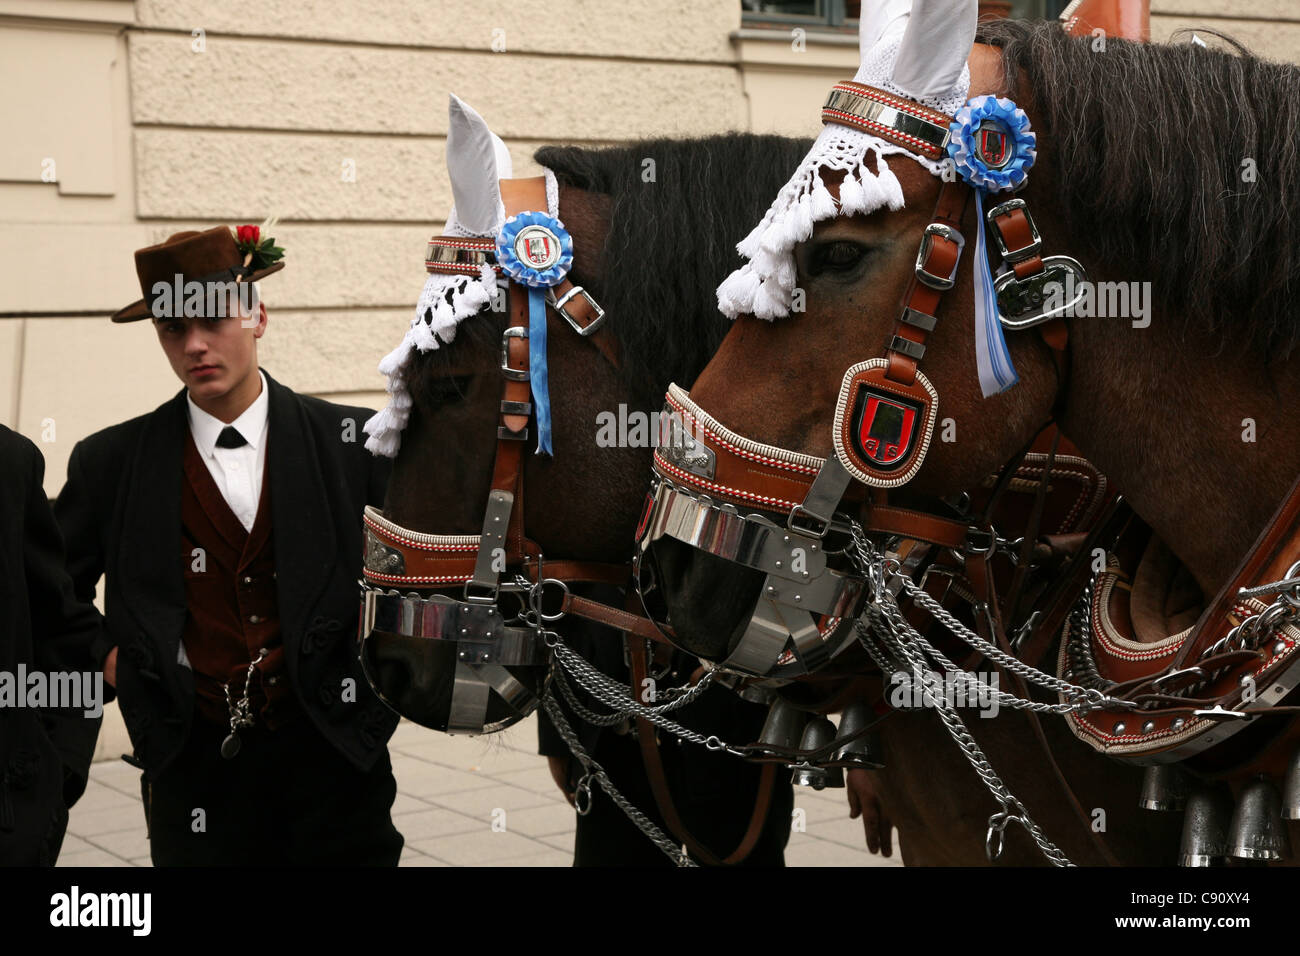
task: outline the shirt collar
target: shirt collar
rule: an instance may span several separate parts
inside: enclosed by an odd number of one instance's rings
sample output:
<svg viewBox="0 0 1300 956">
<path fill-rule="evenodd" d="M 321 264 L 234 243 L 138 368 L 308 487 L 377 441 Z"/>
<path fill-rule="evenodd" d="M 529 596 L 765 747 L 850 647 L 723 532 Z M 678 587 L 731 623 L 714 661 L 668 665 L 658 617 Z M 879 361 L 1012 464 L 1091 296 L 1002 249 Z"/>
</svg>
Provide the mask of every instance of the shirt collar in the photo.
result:
<svg viewBox="0 0 1300 956">
<path fill-rule="evenodd" d="M 268 418 L 269 398 L 268 382 L 259 368 L 261 391 L 252 404 L 236 419 L 229 424 L 236 429 L 255 452 L 263 437 Z M 227 425 L 197 406 L 187 392 L 190 428 L 197 448 L 204 457 L 212 457 L 219 435 Z"/>
</svg>

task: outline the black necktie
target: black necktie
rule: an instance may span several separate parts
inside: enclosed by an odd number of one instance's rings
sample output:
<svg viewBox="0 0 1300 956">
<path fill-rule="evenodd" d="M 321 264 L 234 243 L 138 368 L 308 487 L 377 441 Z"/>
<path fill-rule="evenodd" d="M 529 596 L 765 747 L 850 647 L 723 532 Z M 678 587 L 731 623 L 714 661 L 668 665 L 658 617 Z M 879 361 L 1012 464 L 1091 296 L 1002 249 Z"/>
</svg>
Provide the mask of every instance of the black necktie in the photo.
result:
<svg viewBox="0 0 1300 956">
<path fill-rule="evenodd" d="M 216 442 L 216 446 L 222 448 L 237 448 L 247 444 L 245 438 L 232 426 L 226 426 L 221 432 Z"/>
</svg>

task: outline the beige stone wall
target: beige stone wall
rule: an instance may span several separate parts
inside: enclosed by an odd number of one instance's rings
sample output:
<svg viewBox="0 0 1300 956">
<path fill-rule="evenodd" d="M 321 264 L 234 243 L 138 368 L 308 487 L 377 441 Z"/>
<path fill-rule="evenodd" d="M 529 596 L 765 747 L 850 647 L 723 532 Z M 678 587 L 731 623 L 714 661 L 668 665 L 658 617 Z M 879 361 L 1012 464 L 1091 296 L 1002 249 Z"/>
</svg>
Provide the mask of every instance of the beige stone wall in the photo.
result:
<svg viewBox="0 0 1300 956">
<path fill-rule="evenodd" d="M 605 0 L 526 0 L 502 3 L 433 0 L 0 0 L 0 84 L 26 93 L 4 109 L 8 135 L 0 144 L 0 420 L 37 440 L 47 458 L 47 492 L 58 493 L 73 443 L 93 430 L 152 409 L 179 388 L 146 322 L 115 327 L 106 315 L 139 296 L 130 254 L 179 230 L 280 217 L 275 237 L 287 249 L 286 270 L 261 284 L 272 322 L 260 349 L 263 365 L 295 390 L 378 406 L 383 401 L 376 363 L 400 339 L 423 281 L 422 251 L 452 202 L 444 162 L 448 91 L 458 93 L 482 113 L 510 147 L 517 175 L 537 172 L 530 155 L 543 142 L 613 143 L 650 135 L 699 135 L 750 126 L 748 104 L 730 35 L 740 26 L 739 5 L 728 0 L 653 0 L 615 9 Z"/>
<path fill-rule="evenodd" d="M 1177 30 L 1205 28 L 1227 34 L 1242 42 L 1257 55 L 1279 61 L 1300 62 L 1300 0 L 1151 0 L 1153 40 L 1166 40 Z"/>
<path fill-rule="evenodd" d="M 444 164 L 446 94 L 453 90 L 477 108 L 508 143 L 520 175 L 535 171 L 530 155 L 540 142 L 613 143 L 651 135 L 700 135 L 734 128 L 812 136 L 827 84 L 855 72 L 855 39 L 742 28 L 738 0 L 509 0 L 0 0 L 0 81 L 5 137 L 0 138 L 0 420 L 39 441 L 47 459 L 47 491 L 57 493 L 73 443 L 93 430 L 152 409 L 178 388 L 147 324 L 111 326 L 107 314 L 139 296 L 130 253 L 179 230 L 278 216 L 289 267 L 263 284 L 272 323 L 261 352 L 264 366 L 297 390 L 377 405 L 382 399 L 375 365 L 401 336 L 422 281 L 421 253 L 451 202 Z M 1300 4 L 1293 0 L 1153 0 L 1153 34 L 1162 39 L 1181 26 L 1210 26 L 1235 34 L 1269 57 L 1300 60 Z"/>
</svg>

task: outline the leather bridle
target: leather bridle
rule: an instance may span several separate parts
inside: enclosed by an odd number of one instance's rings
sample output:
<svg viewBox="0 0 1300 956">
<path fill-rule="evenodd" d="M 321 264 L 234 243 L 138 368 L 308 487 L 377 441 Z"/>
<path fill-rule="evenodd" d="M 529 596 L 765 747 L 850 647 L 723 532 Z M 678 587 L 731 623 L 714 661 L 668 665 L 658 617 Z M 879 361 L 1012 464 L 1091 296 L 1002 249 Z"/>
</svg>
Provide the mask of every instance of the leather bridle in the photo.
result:
<svg viewBox="0 0 1300 956">
<path fill-rule="evenodd" d="M 443 535 L 412 531 L 384 517 L 376 508 L 368 507 L 364 515 L 365 553 L 361 622 L 362 661 L 367 662 L 364 644 L 374 633 L 448 642 L 456 647 L 456 675 L 447 725 L 437 728 L 452 733 L 487 733 L 512 724 L 538 707 L 538 697 L 505 669 L 514 665 L 545 665 L 549 658 L 542 627 L 569 613 L 646 635 L 653 630 L 629 613 L 571 593 L 570 584 L 628 585 L 628 565 L 574 560 L 545 560 L 541 547 L 527 536 L 524 525 L 524 452 L 533 410 L 529 368 L 527 289 L 503 276 L 490 239 L 436 236 L 429 242 L 425 266 L 430 273 L 479 275 L 484 265 L 492 267 L 507 298 L 508 321 L 502 335 L 499 366 L 502 382 L 494 463 L 480 535 Z M 576 334 L 587 338 L 616 369 L 620 364 L 616 341 L 603 325 L 605 313 L 591 295 L 566 279 L 548 291 L 547 303 Z M 545 177 L 500 181 L 502 199 L 507 215 L 547 207 Z M 486 722 L 486 707 L 493 692 L 506 703 L 511 716 L 493 723 Z M 417 591 L 461 586 L 460 598 L 440 594 L 421 596 Z M 368 674 L 383 697 L 383 682 Z"/>
<path fill-rule="evenodd" d="M 653 623 L 639 614 L 574 593 L 570 584 L 600 584 L 630 587 L 631 565 L 569 560 L 544 560 L 541 547 L 527 536 L 524 526 L 522 453 L 532 412 L 526 291 L 519 283 L 498 278 L 507 287 L 509 322 L 502 334 L 499 366 L 503 381 L 492 479 L 480 535 L 438 535 L 404 529 L 370 506 L 365 511 L 365 553 L 361 624 L 361 658 L 371 682 L 383 700 L 398 709 L 385 695 L 383 681 L 369 669 L 365 643 L 376 635 L 449 642 L 456 648 L 455 675 L 448 717 L 438 729 L 453 733 L 492 733 L 520 720 L 539 706 L 539 697 L 505 669 L 513 665 L 545 665 L 550 662 L 549 631 L 569 613 L 626 634 L 634 688 L 647 676 L 650 642 L 666 643 Z M 773 795 L 775 767 L 764 766 L 747 829 L 732 853 L 717 856 L 685 827 L 668 787 L 654 725 L 638 716 L 637 735 L 653 796 L 671 833 L 699 859 L 711 865 L 733 865 L 747 858 L 763 834 Z M 548 304 L 579 336 L 588 337 L 614 369 L 622 367 L 615 338 L 602 325 L 605 313 L 589 293 L 565 280 L 548 293 Z M 439 236 L 430 241 L 425 264 L 429 272 L 477 275 L 486 264 L 501 276 L 491 240 Z M 501 194 L 507 215 L 546 207 L 545 179 L 501 180 Z M 491 693 L 505 702 L 510 716 L 491 723 L 485 718 Z M 458 586 L 463 588 L 460 598 L 442 594 L 422 596 L 416 591 Z M 507 596 L 514 599 L 516 607 L 504 607 Z"/>
<path fill-rule="evenodd" d="M 997 537 L 992 525 L 890 505 L 887 490 L 906 484 L 921 466 L 935 423 L 939 395 L 920 370 L 929 337 L 938 325 L 944 293 L 953 287 L 966 241 L 961 231 L 973 189 L 959 179 L 942 183 L 930 223 L 923 230 L 913 270 L 883 356 L 850 367 L 844 377 L 834 425 L 835 455 L 821 459 L 753 441 L 724 427 L 675 385 L 669 388 L 666 411 L 691 423 L 694 437 L 655 451 L 655 480 L 638 535 L 636 574 L 648 615 L 666 624 L 651 546 L 664 536 L 716 557 L 765 573 L 760 595 L 743 636 L 718 667 L 750 677 L 784 680 L 817 670 L 853 644 L 852 625 L 866 593 L 861 577 L 832 567 L 826 558 L 845 551 L 852 515 L 840 511 L 841 503 L 861 504 L 863 531 L 957 551 L 976 569 L 971 580 L 988 585 L 980 600 L 996 609 L 989 576 L 981 568 L 993 554 Z M 1060 316 L 1073 302 L 1053 311 L 1037 307 L 1044 284 L 1066 271 L 1084 274 L 1077 262 L 1064 256 L 1042 257 L 1042 241 L 1024 200 L 1015 198 L 991 208 L 986 216 L 1008 270 L 997 281 L 1012 317 L 1002 320 L 1011 329 L 1038 328 L 1052 351 L 1062 386 L 1067 369 L 1065 328 Z M 941 156 L 950 117 L 880 90 L 844 81 L 831 89 L 822 120 L 851 125 L 927 155 Z M 862 410 L 873 407 L 912 416 L 913 429 L 894 452 L 885 447 L 888 436 L 858 440 L 853 431 L 870 432 Z M 1021 461 L 1019 455 L 1002 472 L 1009 478 Z"/>
<path fill-rule="evenodd" d="M 1086 584 L 1089 561 L 1073 558 L 1012 643 L 1002 614 L 1018 617 L 1026 563 L 1017 569 L 1004 606 L 993 587 L 988 564 L 999 540 L 987 517 L 973 521 L 900 508 L 888 503 L 888 491 L 911 480 L 927 450 L 938 396 L 920 368 L 966 244 L 960 231 L 971 187 L 956 180 L 943 183 L 930 224 L 923 230 L 914 269 L 883 356 L 849 367 L 842 384 L 834 431 L 835 454 L 824 461 L 753 441 L 726 428 L 674 385 L 667 396 L 669 410 L 699 424 L 691 443 L 655 452 L 655 481 L 638 536 L 637 579 L 650 617 L 665 622 L 651 546 L 667 537 L 721 559 L 765 572 L 760 598 L 740 642 L 715 666 L 750 677 L 779 681 L 822 666 L 852 642 L 840 620 L 855 617 L 865 596 L 851 573 L 833 572 L 825 562 L 829 541 L 853 519 L 840 506 L 857 501 L 853 479 L 870 486 L 859 524 L 868 535 L 956 552 L 975 591 L 976 627 L 985 639 L 1031 664 L 1043 659 Z M 1110 672 L 1096 672 L 1105 641 L 1094 619 L 1105 611 L 1093 588 L 1060 645 L 1059 668 L 1077 680 L 1090 672 L 1107 703 L 1066 715 L 1075 734 L 1103 753 L 1141 763 L 1179 761 L 1218 745 L 1262 716 L 1300 713 L 1300 707 L 1277 706 L 1300 682 L 1300 479 L 1229 583 L 1220 591 L 1192 631 L 1160 655 L 1115 653 L 1105 658 Z M 1038 328 L 1057 366 L 1058 388 L 1052 418 L 1060 414 L 1069 382 L 1068 337 L 1063 319 L 1076 302 L 1043 309 L 1044 285 L 1084 270 L 1068 256 L 1042 256 L 1042 241 L 1024 200 L 1016 197 L 991 208 L 985 216 L 1005 266 L 996 281 L 1001 323 L 1009 331 Z M 944 117 L 914 103 L 856 83 L 839 83 L 827 101 L 823 120 L 856 126 L 914 150 L 944 142 Z M 899 433 L 876 438 L 862 409 L 873 401 L 895 404 L 913 416 L 914 426 L 894 454 L 873 458 L 870 440 L 884 446 Z M 1095 529 L 1082 555 L 1114 533 L 1127 507 L 1116 503 L 1112 518 Z M 1021 542 L 1022 560 L 1034 543 L 1041 506 Z M 1019 455 L 1001 471 L 1008 480 L 1019 462 Z M 1023 695 L 1028 692 L 1013 674 L 1010 683 Z M 803 560 L 803 574 L 791 572 L 795 559 Z M 1275 595 L 1272 605 L 1249 598 Z"/>
</svg>

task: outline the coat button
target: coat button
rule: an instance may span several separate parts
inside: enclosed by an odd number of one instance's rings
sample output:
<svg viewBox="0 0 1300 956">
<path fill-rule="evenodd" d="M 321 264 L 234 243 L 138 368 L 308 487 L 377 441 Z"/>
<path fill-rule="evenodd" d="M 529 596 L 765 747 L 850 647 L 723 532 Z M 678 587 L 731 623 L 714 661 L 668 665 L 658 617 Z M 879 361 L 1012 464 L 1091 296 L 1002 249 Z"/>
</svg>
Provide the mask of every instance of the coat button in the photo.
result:
<svg viewBox="0 0 1300 956">
<path fill-rule="evenodd" d="M 272 676 L 267 679 L 267 684 L 272 686 L 280 684 L 280 676 Z"/>
<path fill-rule="evenodd" d="M 261 622 L 262 618 L 258 615 L 254 614 L 249 616 L 249 622 L 253 624 L 257 624 Z"/>
<path fill-rule="evenodd" d="M 254 579 L 250 576 L 245 576 L 242 580 L 244 585 L 251 585 Z"/>
</svg>

